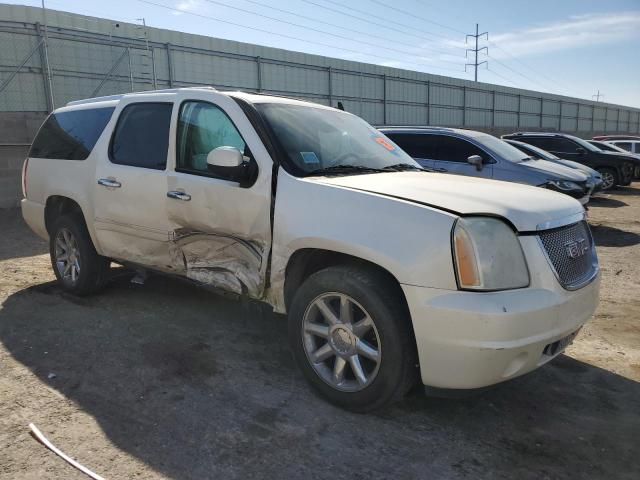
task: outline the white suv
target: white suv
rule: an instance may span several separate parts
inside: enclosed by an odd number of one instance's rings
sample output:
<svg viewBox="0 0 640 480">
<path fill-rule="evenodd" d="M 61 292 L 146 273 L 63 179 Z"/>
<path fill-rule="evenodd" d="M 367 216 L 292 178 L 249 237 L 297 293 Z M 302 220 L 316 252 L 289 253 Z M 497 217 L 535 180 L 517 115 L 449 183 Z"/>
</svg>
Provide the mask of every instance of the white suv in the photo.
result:
<svg viewBox="0 0 640 480">
<path fill-rule="evenodd" d="M 419 377 L 424 385 L 447 389 L 468 389 L 490 385 L 532 371 L 560 353 L 594 312 L 598 301 L 599 271 L 594 244 L 580 204 L 568 196 L 538 188 L 497 181 L 427 172 L 382 134 L 356 116 L 324 106 L 289 99 L 242 93 L 223 93 L 204 87 L 129 94 L 74 102 L 53 112 L 41 127 L 24 166 L 22 211 L 26 221 L 38 235 L 49 239 L 54 273 L 65 290 L 80 295 L 95 292 L 106 280 L 110 262 L 186 277 L 196 283 L 262 300 L 289 316 L 289 343 L 307 380 L 330 401 L 356 411 L 375 409 L 403 396 Z"/>
</svg>

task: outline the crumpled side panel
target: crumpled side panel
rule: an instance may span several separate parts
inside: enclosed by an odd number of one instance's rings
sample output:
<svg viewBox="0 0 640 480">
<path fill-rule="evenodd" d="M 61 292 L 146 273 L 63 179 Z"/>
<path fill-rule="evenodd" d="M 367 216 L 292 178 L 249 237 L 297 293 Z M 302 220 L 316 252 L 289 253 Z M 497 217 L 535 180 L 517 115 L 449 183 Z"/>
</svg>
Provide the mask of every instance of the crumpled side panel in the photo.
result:
<svg viewBox="0 0 640 480">
<path fill-rule="evenodd" d="M 260 273 L 265 246 L 226 234 L 207 233 L 183 228 L 172 231 L 169 249 L 173 264 L 184 269 L 185 275 L 192 280 L 239 294 L 246 294 L 255 298 L 259 297 L 262 293 L 263 285 Z"/>
</svg>

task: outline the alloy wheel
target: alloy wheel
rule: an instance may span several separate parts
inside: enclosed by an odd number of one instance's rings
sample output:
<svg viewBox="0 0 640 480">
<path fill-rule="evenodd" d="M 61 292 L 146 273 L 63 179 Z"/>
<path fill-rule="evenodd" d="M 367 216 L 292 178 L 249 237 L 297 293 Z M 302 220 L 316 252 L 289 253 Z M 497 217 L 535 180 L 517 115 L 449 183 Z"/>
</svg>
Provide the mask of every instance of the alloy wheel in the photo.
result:
<svg viewBox="0 0 640 480">
<path fill-rule="evenodd" d="M 378 331 L 373 320 L 366 310 L 350 296 L 333 292 L 323 294 L 315 298 L 306 309 L 302 324 L 302 336 L 304 350 L 312 368 L 320 378 L 335 389 L 348 392 L 360 391 L 370 385 L 378 373 L 381 361 L 381 344 Z"/>
<path fill-rule="evenodd" d="M 55 241 L 55 263 L 59 274 L 63 281 L 74 284 L 78 281 L 81 267 L 81 259 L 78 244 L 72 232 L 66 228 L 62 228 L 57 233 Z"/>
<path fill-rule="evenodd" d="M 602 182 L 603 180 L 602 188 L 603 190 L 607 190 L 613 187 L 615 181 L 614 176 L 611 172 L 607 171 L 603 171 L 602 173 L 601 171 Z"/>
</svg>

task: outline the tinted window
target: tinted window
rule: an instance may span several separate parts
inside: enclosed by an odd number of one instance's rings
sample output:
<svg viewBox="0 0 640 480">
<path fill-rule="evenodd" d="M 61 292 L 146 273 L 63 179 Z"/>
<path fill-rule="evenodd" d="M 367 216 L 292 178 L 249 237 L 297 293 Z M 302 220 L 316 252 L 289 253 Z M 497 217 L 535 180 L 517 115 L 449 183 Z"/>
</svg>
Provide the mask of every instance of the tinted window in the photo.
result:
<svg viewBox="0 0 640 480">
<path fill-rule="evenodd" d="M 110 158 L 113 163 L 160 170 L 165 169 L 168 149 L 170 123 L 172 108 L 172 103 L 138 103 L 126 106 L 121 113 L 112 139 L 110 151 Z"/>
<path fill-rule="evenodd" d="M 437 142 L 435 137 L 431 135 L 413 134 L 399 134 L 387 134 L 388 137 L 413 158 L 424 159 L 433 159 L 437 145 Z"/>
<path fill-rule="evenodd" d="M 207 166 L 207 156 L 213 150 L 219 147 L 234 147 L 246 156 L 250 156 L 248 149 L 238 130 L 228 116 L 219 108 L 211 104 L 204 102 L 189 101 L 182 104 L 178 124 L 177 157 L 177 170 L 186 171 L 192 173 L 205 173 L 215 175 L 215 167 Z"/>
<path fill-rule="evenodd" d="M 616 142 L 615 145 L 627 151 L 631 152 L 631 142 Z"/>
<path fill-rule="evenodd" d="M 473 155 L 480 155 L 484 160 L 488 160 L 488 155 L 476 146 L 465 140 L 447 136 L 437 135 L 439 136 L 434 136 L 438 144 L 438 147 L 434 157 L 435 160 L 457 162 L 461 162 L 466 163 L 468 158 Z"/>
<path fill-rule="evenodd" d="M 577 145 L 571 141 L 560 137 L 529 137 L 522 140 L 535 146 L 551 152 L 572 153 L 576 153 Z"/>
<path fill-rule="evenodd" d="M 54 113 L 49 116 L 37 134 L 29 153 L 29 157 L 36 158 L 62 159 L 73 160 L 83 160 L 88 157 L 112 115 L 114 107 L 105 108 L 78 110 Z"/>
</svg>

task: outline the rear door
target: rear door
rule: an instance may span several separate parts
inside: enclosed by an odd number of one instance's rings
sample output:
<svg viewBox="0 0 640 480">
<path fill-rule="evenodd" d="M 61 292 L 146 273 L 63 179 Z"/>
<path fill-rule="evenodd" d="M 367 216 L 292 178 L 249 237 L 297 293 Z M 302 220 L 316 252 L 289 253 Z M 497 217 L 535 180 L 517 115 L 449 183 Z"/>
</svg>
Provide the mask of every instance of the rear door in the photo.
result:
<svg viewBox="0 0 640 480">
<path fill-rule="evenodd" d="M 172 98 L 167 96 L 166 101 L 143 102 L 132 98 L 122 102 L 116 111 L 117 122 L 108 147 L 108 152 L 104 152 L 97 161 L 94 187 L 94 222 L 97 240 L 103 254 L 112 258 L 131 262 L 163 270 L 172 271 L 168 247 L 169 229 L 165 211 L 166 185 L 166 171 L 171 117 L 173 108 Z"/>
<path fill-rule="evenodd" d="M 213 92 L 189 91 L 182 93 L 172 128 L 171 163 L 164 199 L 170 233 L 170 251 L 173 264 L 182 269 L 185 276 L 201 283 L 257 298 L 263 295 L 269 253 L 271 245 L 271 177 L 272 161 L 262 142 L 240 107 L 231 97 Z M 256 174 L 254 183 L 243 187 L 220 168 L 211 168 L 207 163 L 207 155 L 218 147 L 230 147 L 238 149 Z"/>
<path fill-rule="evenodd" d="M 446 135 L 433 135 L 432 140 L 436 146 L 434 157 L 434 169 L 438 171 L 469 176 L 488 178 L 492 178 L 493 174 L 493 167 L 492 162 L 494 161 L 490 155 L 472 143 L 464 139 Z M 468 163 L 468 158 L 473 155 L 480 155 L 483 159 L 483 167 L 480 171 L 475 166 Z"/>
</svg>

